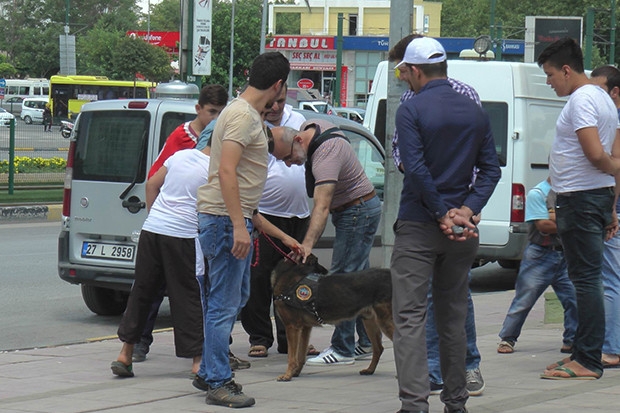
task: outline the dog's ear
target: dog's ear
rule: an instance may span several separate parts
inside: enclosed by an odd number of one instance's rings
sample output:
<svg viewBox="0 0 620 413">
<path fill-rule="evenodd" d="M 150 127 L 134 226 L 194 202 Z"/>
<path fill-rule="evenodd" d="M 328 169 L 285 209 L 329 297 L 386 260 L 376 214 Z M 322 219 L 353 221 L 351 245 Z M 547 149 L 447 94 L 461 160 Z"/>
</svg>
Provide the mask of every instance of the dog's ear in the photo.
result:
<svg viewBox="0 0 620 413">
<path fill-rule="evenodd" d="M 314 254 L 310 254 L 306 259 L 305 265 L 306 265 L 312 268 L 315 273 L 320 274 L 326 274 L 329 272 L 326 268 L 319 264 L 318 259 Z"/>
</svg>

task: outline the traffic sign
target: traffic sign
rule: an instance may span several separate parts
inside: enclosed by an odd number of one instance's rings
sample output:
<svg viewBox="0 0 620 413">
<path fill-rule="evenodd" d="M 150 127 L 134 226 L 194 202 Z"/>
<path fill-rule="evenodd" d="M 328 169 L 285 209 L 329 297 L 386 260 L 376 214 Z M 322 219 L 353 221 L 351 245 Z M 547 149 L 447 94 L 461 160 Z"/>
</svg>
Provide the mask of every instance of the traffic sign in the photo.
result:
<svg viewBox="0 0 620 413">
<path fill-rule="evenodd" d="M 3 99 L 5 94 L 6 82 L 7 81 L 3 78 L 0 78 L 0 99 Z"/>
</svg>

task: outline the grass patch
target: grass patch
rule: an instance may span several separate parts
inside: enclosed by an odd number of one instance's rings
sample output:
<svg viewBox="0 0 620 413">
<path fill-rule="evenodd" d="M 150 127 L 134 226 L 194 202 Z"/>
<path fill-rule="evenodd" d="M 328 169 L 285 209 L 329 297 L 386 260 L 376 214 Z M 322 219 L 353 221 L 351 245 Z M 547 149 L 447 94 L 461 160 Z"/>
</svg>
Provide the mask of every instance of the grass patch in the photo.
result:
<svg viewBox="0 0 620 413">
<path fill-rule="evenodd" d="M 9 195 L 8 188 L 4 187 L 0 191 L 0 206 L 5 205 L 48 203 L 61 203 L 63 196 L 63 188 L 35 189 L 27 189 L 22 187 L 14 189 L 13 194 Z"/>
</svg>

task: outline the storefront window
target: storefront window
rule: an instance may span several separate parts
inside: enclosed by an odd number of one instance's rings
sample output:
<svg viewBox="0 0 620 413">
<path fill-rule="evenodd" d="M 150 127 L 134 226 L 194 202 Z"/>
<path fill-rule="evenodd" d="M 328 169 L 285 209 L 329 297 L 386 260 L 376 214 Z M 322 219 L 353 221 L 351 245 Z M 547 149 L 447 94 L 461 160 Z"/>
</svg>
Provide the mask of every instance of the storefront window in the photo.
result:
<svg viewBox="0 0 620 413">
<path fill-rule="evenodd" d="M 355 57 L 355 85 L 354 102 L 355 106 L 365 106 L 371 82 L 374 77 L 377 67 L 382 58 L 382 52 L 367 52 L 357 51 Z"/>
</svg>

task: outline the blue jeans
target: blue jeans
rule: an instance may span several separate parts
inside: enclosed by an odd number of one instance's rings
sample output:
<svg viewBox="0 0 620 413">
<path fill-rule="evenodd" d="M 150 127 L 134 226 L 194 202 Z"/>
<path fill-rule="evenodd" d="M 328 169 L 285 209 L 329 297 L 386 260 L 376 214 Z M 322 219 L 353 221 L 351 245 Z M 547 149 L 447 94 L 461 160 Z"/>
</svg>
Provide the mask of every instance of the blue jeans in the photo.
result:
<svg viewBox="0 0 620 413">
<path fill-rule="evenodd" d="M 558 231 L 563 243 L 569 276 L 575 287 L 578 313 L 578 326 L 575 337 L 572 358 L 590 371 L 602 374 L 601 354 L 605 335 L 605 318 L 602 279 L 602 267 L 605 231 L 605 225 L 611 222 L 611 213 L 613 208 L 614 192 L 612 187 L 592 190 L 558 194 L 556 202 L 556 212 Z"/>
<path fill-rule="evenodd" d="M 573 344 L 577 325 L 577 310 L 575 289 L 568 276 L 567 267 L 563 252 L 555 251 L 529 242 L 524 251 L 515 287 L 515 296 L 510 306 L 499 335 L 502 340 L 516 342 L 521 332 L 522 327 L 530 311 L 538 299 L 550 284 L 553 288 L 564 309 L 564 325 L 563 344 L 569 346 Z"/>
<path fill-rule="evenodd" d="M 432 281 L 429 285 L 426 325 L 426 338 L 429 378 L 434 384 L 443 384 L 440 366 L 439 347 L 439 339 L 435 322 L 435 315 L 432 293 Z M 476 342 L 477 338 L 476 335 L 475 316 L 473 302 L 470 291 L 468 288 L 467 299 L 467 313 L 465 321 L 465 325 L 467 340 L 466 370 L 473 370 L 479 368 L 481 357 Z M 468 276 L 471 281 L 471 270 Z"/>
<path fill-rule="evenodd" d="M 335 236 L 330 273 L 347 273 L 367 269 L 369 265 L 369 255 L 381 217 L 381 200 L 376 196 L 369 200 L 349 208 L 341 212 L 332 213 L 332 222 L 335 228 Z M 353 357 L 355 348 L 355 330 L 358 329 L 359 345 L 370 348 L 371 344 L 363 326 L 362 321 L 358 316 L 357 320 L 343 321 L 337 325 L 331 339 L 331 347 L 339 354 L 346 357 Z"/>
<path fill-rule="evenodd" d="M 244 260 L 236 259 L 231 253 L 233 245 L 233 226 L 229 217 L 199 213 L 199 239 L 204 256 L 208 260 L 209 270 L 204 279 L 203 290 L 204 341 L 201 366 L 198 375 L 203 378 L 213 388 L 220 387 L 232 378 L 232 374 L 229 363 L 229 338 L 237 316 L 249 298 L 250 269 L 252 250 Z M 254 229 L 251 220 L 246 219 L 246 226 L 249 233 Z"/>
<path fill-rule="evenodd" d="M 605 340 L 601 351 L 606 354 L 620 354 L 620 255 L 620 235 L 618 235 L 605 242 L 603 258 L 603 267 L 602 272 L 604 292 L 605 322 Z"/>
</svg>

